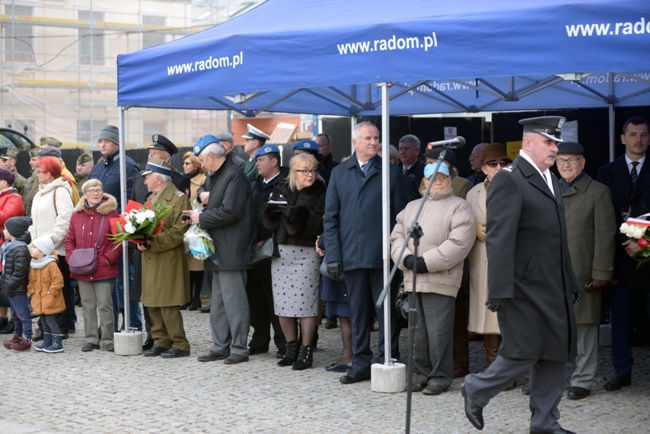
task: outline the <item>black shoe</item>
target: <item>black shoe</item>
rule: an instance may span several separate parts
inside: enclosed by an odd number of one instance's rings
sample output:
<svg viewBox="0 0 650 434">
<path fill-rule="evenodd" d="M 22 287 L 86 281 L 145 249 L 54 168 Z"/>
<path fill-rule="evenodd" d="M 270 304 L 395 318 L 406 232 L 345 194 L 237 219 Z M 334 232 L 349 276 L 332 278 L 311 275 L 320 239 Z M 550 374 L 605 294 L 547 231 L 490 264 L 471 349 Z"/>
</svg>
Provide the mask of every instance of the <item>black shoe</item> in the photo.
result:
<svg viewBox="0 0 650 434">
<path fill-rule="evenodd" d="M 142 347 L 143 351 L 146 351 L 152 348 L 154 344 L 154 343 L 153 339 L 149 338 L 147 338 L 143 344 Z"/>
<path fill-rule="evenodd" d="M 237 364 L 250 361 L 249 360 L 249 356 L 245 356 L 233 353 L 224 360 L 224 364 Z"/>
<path fill-rule="evenodd" d="M 44 331 L 40 330 L 35 334 L 33 335 L 32 340 L 33 342 L 42 341 L 43 339 L 43 332 Z"/>
<path fill-rule="evenodd" d="M 0 334 L 10 334 L 14 333 L 14 323 L 12 319 L 9 319 L 5 326 L 0 329 Z"/>
<path fill-rule="evenodd" d="M 337 318 L 338 317 L 328 317 L 326 323 L 325 328 L 328 329 L 333 329 L 338 327 Z"/>
<path fill-rule="evenodd" d="M 623 374 L 618 374 L 604 385 L 604 389 L 608 391 L 615 391 L 621 389 L 622 387 L 626 387 L 631 385 L 631 372 Z"/>
<path fill-rule="evenodd" d="M 284 350 L 280 349 L 277 350 L 275 357 L 278 359 L 282 359 L 284 356 L 286 352 L 286 347 Z"/>
<path fill-rule="evenodd" d="M 576 434 L 575 432 L 564 429 L 560 427 L 561 428 L 551 431 L 530 431 L 531 434 Z"/>
<path fill-rule="evenodd" d="M 168 348 L 164 348 L 157 345 L 153 345 L 153 346 L 150 350 L 146 351 L 143 353 L 144 357 L 156 357 L 161 355 L 165 352 L 169 350 Z"/>
<path fill-rule="evenodd" d="M 84 352 L 90 352 L 97 349 L 100 349 L 100 345 L 94 344 L 90 342 L 88 342 L 82 346 L 81 351 Z"/>
<path fill-rule="evenodd" d="M 203 307 L 198 309 L 199 312 L 204 313 L 210 313 L 210 306 L 208 306 L 204 308 Z"/>
<path fill-rule="evenodd" d="M 590 395 L 590 390 L 583 388 L 575 386 L 570 388 L 567 394 L 567 398 L 573 400 L 579 400 L 585 398 Z"/>
<path fill-rule="evenodd" d="M 416 381 L 412 383 L 412 392 L 420 392 L 425 389 L 428 385 L 428 383 L 426 382 L 420 381 Z"/>
<path fill-rule="evenodd" d="M 484 426 L 484 422 L 482 412 L 483 408 L 477 405 L 468 397 L 463 383 L 461 386 L 461 392 L 464 399 L 464 407 L 466 416 L 472 425 L 478 430 L 482 430 Z"/>
<path fill-rule="evenodd" d="M 190 305 L 189 303 L 186 303 L 180 306 L 180 310 L 187 310 Z"/>
<path fill-rule="evenodd" d="M 369 381 L 371 378 L 371 373 L 369 369 L 365 370 L 358 370 L 352 369 L 344 376 L 340 377 L 339 381 L 344 384 L 351 384 L 360 382 L 365 381 Z"/>
<path fill-rule="evenodd" d="M 254 355 L 268 353 L 269 349 L 267 348 L 269 347 L 265 348 L 249 347 L 249 355 Z"/>
<path fill-rule="evenodd" d="M 198 306 L 194 306 L 190 305 L 188 309 L 190 311 L 195 311 L 201 308 Z"/>
<path fill-rule="evenodd" d="M 223 350 L 216 352 L 210 350 L 208 353 L 198 356 L 197 359 L 200 362 L 207 362 L 212 361 L 223 360 L 229 357 L 230 355 L 230 350 L 226 349 L 227 350 Z"/>
<path fill-rule="evenodd" d="M 189 353 L 191 352 L 184 350 L 174 347 L 172 347 L 172 348 L 168 350 L 161 354 L 162 359 L 163 358 L 172 358 L 187 357 L 191 354 Z"/>
<path fill-rule="evenodd" d="M 521 390 L 523 395 L 530 395 L 531 393 L 530 389 L 530 385 L 528 384 L 524 385 L 523 385 Z"/>
</svg>

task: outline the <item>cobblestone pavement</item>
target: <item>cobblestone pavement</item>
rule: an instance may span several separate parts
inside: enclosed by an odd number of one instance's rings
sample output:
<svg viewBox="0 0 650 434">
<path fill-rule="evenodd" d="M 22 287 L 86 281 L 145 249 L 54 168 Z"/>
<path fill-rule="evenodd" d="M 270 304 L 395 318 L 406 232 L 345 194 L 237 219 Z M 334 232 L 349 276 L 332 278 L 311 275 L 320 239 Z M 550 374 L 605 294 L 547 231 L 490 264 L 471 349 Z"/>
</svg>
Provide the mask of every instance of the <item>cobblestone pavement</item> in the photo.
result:
<svg viewBox="0 0 650 434">
<path fill-rule="evenodd" d="M 320 328 L 319 351 L 315 352 L 315 368 L 299 372 L 276 366 L 275 351 L 251 357 L 250 362 L 238 365 L 225 365 L 221 362 L 200 363 L 195 358 L 210 348 L 209 315 L 184 310 L 185 327 L 192 347 L 190 358 L 170 359 L 119 356 L 103 351 L 81 352 L 83 324 L 78 323 L 78 332 L 64 342 L 65 353 L 45 354 L 32 350 L 21 353 L 0 348 L 0 363 L 4 372 L 3 397 L 0 401 L 0 433 L 197 433 L 202 432 L 225 433 L 399 433 L 405 430 L 406 393 L 382 394 L 371 392 L 369 382 L 343 386 L 338 380 L 339 374 L 326 372 L 324 366 L 338 359 L 340 348 L 339 329 L 327 330 Z M 632 385 L 617 392 L 606 392 L 601 388 L 612 371 L 609 361 L 609 348 L 601 347 L 598 381 L 591 396 L 581 401 L 561 400 L 561 424 L 566 428 L 581 433 L 640 433 L 650 431 L 650 347 L 634 347 L 636 364 Z M 461 380 L 456 380 L 448 392 L 438 396 L 413 395 L 411 431 L 417 433 L 476 433 L 465 417 L 460 389 Z M 528 433 L 528 398 L 517 389 L 497 396 L 484 410 L 486 433 Z M 471 342 L 471 371 L 483 370 L 485 363 L 481 342 Z M 407 332 L 402 330 L 402 353 L 406 354 Z M 78 318 L 82 321 L 81 309 L 77 308 Z"/>
</svg>

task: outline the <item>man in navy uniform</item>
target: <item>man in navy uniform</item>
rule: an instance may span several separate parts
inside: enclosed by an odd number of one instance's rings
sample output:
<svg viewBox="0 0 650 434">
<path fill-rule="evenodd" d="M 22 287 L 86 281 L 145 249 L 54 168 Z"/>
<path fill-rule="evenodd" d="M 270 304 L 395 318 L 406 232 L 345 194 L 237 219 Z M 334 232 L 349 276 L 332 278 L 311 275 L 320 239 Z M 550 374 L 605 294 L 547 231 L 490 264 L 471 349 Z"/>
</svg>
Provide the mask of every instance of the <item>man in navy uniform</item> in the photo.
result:
<svg viewBox="0 0 650 434">
<path fill-rule="evenodd" d="M 554 163 L 558 152 L 557 143 L 561 141 L 559 130 L 566 119 L 556 115 L 519 120 L 524 127 L 522 147 L 517 158 L 493 178 L 487 195 L 487 253 L 490 260 L 488 264 L 488 309 L 496 311 L 503 340 L 496 360 L 484 372 L 467 375 L 461 389 L 465 402 L 465 413 L 471 423 L 479 430 L 484 426 L 482 411 L 492 398 L 522 375 L 530 374 L 530 433 L 571 433 L 560 426 L 558 405 L 563 395 L 566 363 L 576 354 L 576 329 L 573 305 L 580 297 L 580 289 L 571 265 L 561 188 L 556 177 L 549 170 Z"/>
<path fill-rule="evenodd" d="M 258 174 L 254 156 L 258 149 L 262 147 L 270 137 L 262 131 L 250 124 L 246 124 L 248 129 L 247 134 L 241 136 L 245 139 L 244 148 L 244 152 L 249 155 L 250 158 L 246 164 L 244 172 L 249 182 L 253 182 L 257 178 Z"/>
</svg>

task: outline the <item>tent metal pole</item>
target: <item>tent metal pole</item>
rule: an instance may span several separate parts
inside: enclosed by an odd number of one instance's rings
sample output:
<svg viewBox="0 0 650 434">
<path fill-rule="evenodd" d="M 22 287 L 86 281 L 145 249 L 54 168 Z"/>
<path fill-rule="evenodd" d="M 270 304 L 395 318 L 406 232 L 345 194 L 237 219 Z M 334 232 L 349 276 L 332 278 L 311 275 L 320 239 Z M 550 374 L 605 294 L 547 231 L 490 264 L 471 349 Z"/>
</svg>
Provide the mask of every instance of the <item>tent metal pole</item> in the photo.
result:
<svg viewBox="0 0 650 434">
<path fill-rule="evenodd" d="M 611 100 L 608 105 L 609 136 L 609 162 L 613 161 L 615 157 L 615 111 L 614 104 Z M 614 74 L 610 72 L 608 74 L 609 92 L 609 96 L 614 95 Z"/>
<path fill-rule="evenodd" d="M 390 269 L 390 248 L 389 244 L 390 230 L 390 182 L 389 167 L 390 163 L 389 134 L 389 97 L 388 93 L 389 83 L 380 83 L 382 94 L 382 130 L 381 137 L 383 145 L 382 160 L 382 232 L 383 268 L 383 278 L 384 288 L 388 284 Z M 384 365 L 389 366 L 393 366 L 391 346 L 391 319 L 390 315 L 391 303 L 391 292 L 388 291 L 384 299 L 383 313 L 384 317 Z"/>
<path fill-rule="evenodd" d="M 123 213 L 128 199 L 127 194 L 126 163 L 126 151 L 125 116 L 125 107 L 119 106 L 119 133 L 120 137 L 119 156 L 120 186 L 121 208 L 119 213 Z M 124 297 L 124 309 L 123 320 L 125 332 L 130 333 L 129 291 L 129 274 L 128 251 L 128 243 L 123 240 L 122 247 L 122 262 L 123 268 L 122 273 Z"/>
</svg>

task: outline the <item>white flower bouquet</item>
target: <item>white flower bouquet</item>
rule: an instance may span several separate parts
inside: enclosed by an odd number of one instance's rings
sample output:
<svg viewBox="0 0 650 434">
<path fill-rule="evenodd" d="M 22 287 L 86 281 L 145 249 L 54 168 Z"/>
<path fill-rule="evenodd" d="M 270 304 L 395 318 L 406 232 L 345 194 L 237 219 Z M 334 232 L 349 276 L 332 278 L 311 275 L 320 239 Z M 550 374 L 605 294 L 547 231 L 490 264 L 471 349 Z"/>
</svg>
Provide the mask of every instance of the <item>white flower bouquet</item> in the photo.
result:
<svg viewBox="0 0 650 434">
<path fill-rule="evenodd" d="M 163 219 L 173 211 L 173 207 L 163 203 L 154 203 L 148 202 L 144 205 L 130 199 L 124 213 L 119 217 L 110 219 L 112 234 L 110 238 L 116 245 L 126 241 L 140 244 L 146 242 L 148 239 L 162 231 Z"/>
<path fill-rule="evenodd" d="M 646 219 L 650 217 L 650 213 L 648 213 L 636 218 L 628 218 L 625 223 L 623 223 L 619 229 L 621 233 L 625 235 L 636 243 L 641 249 L 637 256 L 638 263 L 637 268 L 641 267 L 645 263 L 650 260 L 650 220 Z"/>
</svg>

